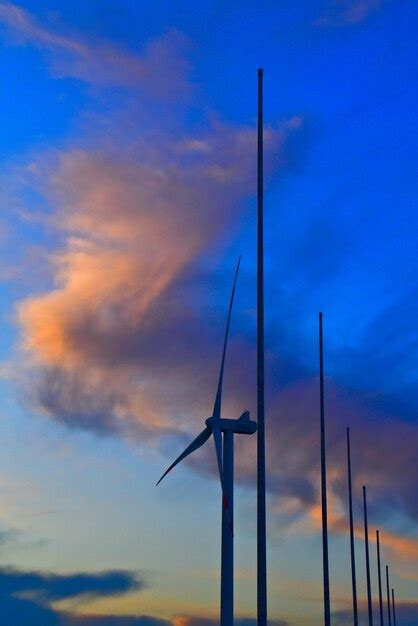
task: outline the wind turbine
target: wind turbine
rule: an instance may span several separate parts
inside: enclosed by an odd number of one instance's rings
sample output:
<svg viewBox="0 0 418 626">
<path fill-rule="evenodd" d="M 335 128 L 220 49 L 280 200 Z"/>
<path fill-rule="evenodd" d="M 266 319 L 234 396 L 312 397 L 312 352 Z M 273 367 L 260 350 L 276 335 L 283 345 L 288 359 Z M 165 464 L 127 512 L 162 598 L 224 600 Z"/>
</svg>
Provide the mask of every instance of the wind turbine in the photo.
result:
<svg viewBox="0 0 418 626">
<path fill-rule="evenodd" d="M 220 609 L 221 617 L 220 622 L 221 626 L 233 626 L 233 518 L 233 455 L 234 451 L 233 440 L 233 434 L 254 434 L 257 429 L 257 424 L 250 420 L 250 415 L 247 410 L 236 420 L 221 418 L 222 391 L 225 361 L 231 316 L 240 262 L 239 258 L 235 274 L 230 300 L 225 334 L 219 376 L 213 411 L 211 416 L 205 420 L 206 426 L 202 431 L 168 468 L 159 480 L 157 486 L 173 468 L 188 456 L 204 445 L 213 434 L 214 444 L 222 492 L 222 529 L 221 562 L 221 605 Z"/>
</svg>

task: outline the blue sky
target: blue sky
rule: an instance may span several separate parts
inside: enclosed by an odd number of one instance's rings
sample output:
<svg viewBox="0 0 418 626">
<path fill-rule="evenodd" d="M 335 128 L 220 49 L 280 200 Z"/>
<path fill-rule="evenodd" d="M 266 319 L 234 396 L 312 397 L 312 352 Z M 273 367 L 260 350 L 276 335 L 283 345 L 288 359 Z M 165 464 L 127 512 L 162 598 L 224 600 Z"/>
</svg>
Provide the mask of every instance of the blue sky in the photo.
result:
<svg viewBox="0 0 418 626">
<path fill-rule="evenodd" d="M 400 624 L 417 620 L 418 510 L 416 500 L 418 433 L 416 389 L 418 283 L 416 166 L 417 158 L 417 3 L 407 0 L 330 0 L 290 2 L 104 2 L 0 2 L 1 70 L 0 300 L 2 307 L 0 505 L 2 574 L 11 581 L 4 606 L 19 612 L 20 593 L 32 594 L 26 609 L 35 619 L 64 624 L 77 618 L 86 625 L 147 623 L 204 626 L 217 618 L 219 573 L 219 491 L 210 448 L 202 451 L 156 490 L 155 480 L 211 411 L 227 300 L 236 258 L 243 254 L 226 372 L 225 415 L 254 409 L 255 268 L 255 162 L 256 68 L 265 69 L 266 169 L 266 278 L 268 407 L 270 616 L 280 624 L 314 626 L 321 623 L 320 544 L 318 517 L 317 312 L 325 314 L 333 610 L 336 624 L 349 623 L 350 597 L 346 525 L 345 426 L 352 426 L 361 596 L 365 597 L 360 518 L 361 484 L 368 483 L 372 531 L 379 526 L 399 600 Z M 250 620 L 255 614 L 255 555 L 254 440 L 237 443 L 237 617 Z M 94 579 L 87 598 L 73 591 L 71 575 L 112 576 L 116 570 L 131 580 L 127 587 L 99 591 Z M 48 595 L 49 575 L 60 575 L 70 591 L 59 598 Z"/>
</svg>

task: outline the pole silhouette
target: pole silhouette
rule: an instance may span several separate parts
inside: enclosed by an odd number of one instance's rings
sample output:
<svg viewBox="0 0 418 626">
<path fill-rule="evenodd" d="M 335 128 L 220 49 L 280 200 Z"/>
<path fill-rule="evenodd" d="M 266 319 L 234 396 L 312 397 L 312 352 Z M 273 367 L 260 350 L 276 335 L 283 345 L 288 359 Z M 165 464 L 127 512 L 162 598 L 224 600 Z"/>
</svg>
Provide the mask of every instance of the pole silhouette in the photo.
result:
<svg viewBox="0 0 418 626">
<path fill-rule="evenodd" d="M 366 562 L 366 568 L 367 590 L 368 612 L 368 618 L 369 626 L 373 626 L 373 621 L 372 600 L 371 589 L 370 568 L 369 549 L 368 530 L 367 503 L 366 488 L 367 487 L 363 486 L 363 497 L 364 519 L 365 546 Z"/>
<path fill-rule="evenodd" d="M 387 597 L 387 604 L 388 618 L 388 622 L 389 626 L 392 626 L 391 611 L 390 591 L 389 590 L 390 587 L 389 582 L 389 569 L 387 564 L 386 567 L 386 577 Z"/>
<path fill-rule="evenodd" d="M 326 469 L 326 453 L 325 430 L 324 384 L 323 332 L 323 315 L 321 311 L 319 314 L 319 342 L 320 388 L 320 419 L 321 441 L 321 489 L 322 511 L 322 533 L 323 555 L 323 577 L 324 599 L 324 622 L 325 626 L 330 626 L 331 622 L 330 615 L 330 599 L 329 576 L 328 534 L 327 513 L 327 492 Z"/>
<path fill-rule="evenodd" d="M 350 436 L 350 429 L 347 427 L 347 457 L 348 491 L 348 499 L 350 522 L 350 542 L 351 564 L 351 583 L 353 594 L 353 614 L 354 626 L 358 626 L 357 590 L 356 571 L 356 557 L 354 547 L 354 533 L 353 510 L 353 496 L 351 480 L 351 459 Z"/>
<path fill-rule="evenodd" d="M 264 337 L 264 238 L 263 193 L 264 189 L 263 174 L 263 70 L 258 68 L 258 112 L 257 135 L 257 608 L 258 626 L 267 626 L 267 574 L 266 551 L 266 515 L 265 468 L 265 392 Z"/>
<path fill-rule="evenodd" d="M 357 596 L 356 573 L 355 553 L 354 532 L 353 514 L 352 493 L 351 459 L 350 436 L 350 428 L 347 428 L 347 452 L 348 474 L 348 483 L 349 505 L 350 542 L 351 562 L 352 584 L 353 614 L 354 626 L 358 626 L 358 611 Z"/>
<path fill-rule="evenodd" d="M 381 572 L 380 544 L 380 539 L 379 530 L 376 530 L 377 559 L 378 580 L 379 600 L 379 608 L 380 622 L 380 626 L 384 626 L 383 607 L 382 587 Z"/>
<path fill-rule="evenodd" d="M 393 622 L 393 626 L 396 626 L 396 616 L 395 603 L 394 590 L 392 587 L 392 604 Z"/>
</svg>

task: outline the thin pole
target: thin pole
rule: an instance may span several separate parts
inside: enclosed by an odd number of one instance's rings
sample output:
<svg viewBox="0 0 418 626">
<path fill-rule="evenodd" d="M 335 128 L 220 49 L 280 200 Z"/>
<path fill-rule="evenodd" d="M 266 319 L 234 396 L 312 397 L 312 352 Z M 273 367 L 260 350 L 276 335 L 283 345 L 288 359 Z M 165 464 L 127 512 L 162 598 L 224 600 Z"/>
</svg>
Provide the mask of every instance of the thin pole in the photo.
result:
<svg viewBox="0 0 418 626">
<path fill-rule="evenodd" d="M 379 598 L 380 625 L 380 626 L 384 626 L 383 607 L 382 589 L 381 570 L 380 546 L 380 539 L 379 530 L 376 530 L 377 557 L 378 580 Z"/>
<path fill-rule="evenodd" d="M 231 525 L 233 529 L 233 490 L 234 468 L 234 452 L 233 431 L 225 431 L 223 434 L 223 466 L 226 496 L 228 499 L 228 511 L 222 505 L 222 543 L 221 566 L 221 626 L 233 626 L 234 598 L 233 574 L 234 572 L 234 556 L 233 535 L 231 531 Z"/>
<path fill-rule="evenodd" d="M 267 626 L 267 576 L 266 553 L 266 501 L 265 478 L 265 383 L 264 360 L 264 242 L 263 207 L 263 69 L 258 69 L 258 112 L 257 145 L 257 425 L 257 560 L 257 606 L 258 626 Z"/>
<path fill-rule="evenodd" d="M 319 340 L 320 374 L 320 414 L 321 436 L 321 487 L 322 509 L 322 532 L 323 554 L 323 576 L 324 598 L 324 622 L 325 626 L 330 626 L 331 622 L 330 617 L 330 600 L 329 577 L 328 537 L 327 516 L 327 494 L 326 471 L 326 456 L 325 433 L 324 387 L 324 369 L 323 346 L 323 317 L 322 312 L 319 315 Z"/>
<path fill-rule="evenodd" d="M 350 538 L 351 565 L 352 581 L 353 614 L 354 626 L 358 626 L 358 610 L 357 597 L 356 574 L 355 552 L 354 533 L 353 513 L 352 492 L 351 458 L 350 437 L 350 428 L 347 428 L 347 451 L 348 473 L 349 510 Z"/>
<path fill-rule="evenodd" d="M 372 600 L 371 591 L 370 567 L 369 550 L 368 530 L 367 507 L 366 487 L 363 486 L 363 496 L 364 518 L 365 547 L 366 559 L 366 567 L 367 589 L 368 611 L 368 616 L 369 626 L 373 626 Z"/>
<path fill-rule="evenodd" d="M 393 626 L 396 626 L 396 619 L 395 602 L 394 594 L 394 590 L 392 587 L 392 604 L 393 622 Z"/>
<path fill-rule="evenodd" d="M 390 586 L 389 583 L 389 569 L 387 564 L 386 566 L 386 576 L 387 596 L 387 602 L 388 620 L 389 626 L 392 626 L 391 611 L 390 593 L 389 590 Z"/>
</svg>

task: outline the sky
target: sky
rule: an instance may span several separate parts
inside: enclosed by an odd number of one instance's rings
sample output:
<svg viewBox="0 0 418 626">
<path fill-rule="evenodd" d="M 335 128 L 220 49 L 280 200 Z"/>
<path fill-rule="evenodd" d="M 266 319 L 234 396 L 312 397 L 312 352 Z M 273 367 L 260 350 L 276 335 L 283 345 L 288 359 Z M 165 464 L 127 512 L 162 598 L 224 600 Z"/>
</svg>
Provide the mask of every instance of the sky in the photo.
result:
<svg viewBox="0 0 418 626">
<path fill-rule="evenodd" d="M 237 258 L 242 256 L 226 364 L 223 415 L 236 418 L 247 408 L 255 418 L 256 105 L 257 67 L 265 68 L 265 172 L 266 392 L 269 615 L 272 626 L 319 626 L 322 622 L 317 315 L 324 311 L 332 624 L 352 624 L 347 514 L 346 427 L 351 427 L 357 565 L 361 614 L 365 624 L 365 563 L 362 518 L 362 485 L 367 485 L 374 601 L 377 597 L 375 530 L 380 529 L 383 562 L 389 564 L 401 625 L 418 624 L 418 391 L 418 256 L 416 76 L 418 5 L 411 0 L 189 1 L 32 0 L 20 3 L 0 2 L 1 73 L 0 188 L 0 609 L 10 626 L 26 623 L 36 626 L 213 626 L 218 622 L 220 547 L 220 494 L 212 446 L 206 445 L 156 487 L 162 472 L 197 433 L 212 410 L 229 294 Z M 254 626 L 256 610 L 255 437 L 236 437 L 236 626 Z"/>
</svg>

